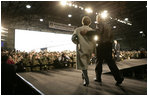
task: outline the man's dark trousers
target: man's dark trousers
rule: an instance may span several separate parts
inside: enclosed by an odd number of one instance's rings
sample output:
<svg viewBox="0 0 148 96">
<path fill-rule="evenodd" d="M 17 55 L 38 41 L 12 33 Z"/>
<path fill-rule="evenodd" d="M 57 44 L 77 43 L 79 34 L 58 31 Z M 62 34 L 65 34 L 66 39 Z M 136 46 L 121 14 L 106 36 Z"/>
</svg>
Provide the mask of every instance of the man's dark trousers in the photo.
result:
<svg viewBox="0 0 148 96">
<path fill-rule="evenodd" d="M 96 75 L 96 79 L 101 82 L 102 67 L 103 61 L 106 60 L 104 61 L 108 64 L 110 71 L 111 69 L 111 72 L 113 75 L 116 81 L 121 81 L 122 79 L 121 73 L 120 72 L 118 68 L 115 63 L 114 59 L 112 57 L 112 43 L 110 42 L 100 42 L 97 47 L 96 49 L 97 53 L 96 68 L 95 69 Z"/>
</svg>

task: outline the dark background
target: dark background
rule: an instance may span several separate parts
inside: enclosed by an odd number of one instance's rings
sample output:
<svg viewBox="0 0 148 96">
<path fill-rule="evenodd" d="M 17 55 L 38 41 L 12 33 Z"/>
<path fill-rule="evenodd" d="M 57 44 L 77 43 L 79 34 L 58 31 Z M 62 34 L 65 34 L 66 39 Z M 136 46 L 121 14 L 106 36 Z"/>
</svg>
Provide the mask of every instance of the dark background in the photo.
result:
<svg viewBox="0 0 148 96">
<path fill-rule="evenodd" d="M 73 27 L 74 26 L 77 26 L 75 27 L 81 26 L 81 21 L 82 17 L 86 15 L 90 16 L 92 20 L 92 24 L 91 27 L 95 29 L 95 23 L 94 23 L 96 15 L 95 12 L 100 12 L 104 10 L 108 10 L 110 16 L 114 18 L 117 18 L 123 20 L 127 17 L 132 24 L 132 26 L 127 25 L 116 21 L 115 20 L 111 20 L 111 24 L 112 26 L 116 26 L 117 28 L 112 30 L 114 33 L 114 39 L 117 39 L 121 46 L 121 49 L 126 49 L 130 50 L 132 49 L 147 48 L 147 1 L 75 1 L 71 3 L 73 3 L 83 7 L 88 7 L 92 8 L 93 12 L 93 13 L 89 14 L 84 11 L 77 8 L 66 6 L 64 7 L 60 5 L 58 1 L 1 1 L 1 22 L 2 26 L 7 28 L 22 29 L 30 30 L 49 31 L 49 21 L 52 21 L 60 23 L 67 24 L 71 23 Z M 27 4 L 31 5 L 31 9 L 27 9 L 26 6 Z M 72 18 L 68 18 L 67 16 L 68 14 L 72 14 Z M 39 21 L 40 18 L 44 19 L 43 23 Z M 143 34 L 138 33 L 143 30 Z"/>
</svg>

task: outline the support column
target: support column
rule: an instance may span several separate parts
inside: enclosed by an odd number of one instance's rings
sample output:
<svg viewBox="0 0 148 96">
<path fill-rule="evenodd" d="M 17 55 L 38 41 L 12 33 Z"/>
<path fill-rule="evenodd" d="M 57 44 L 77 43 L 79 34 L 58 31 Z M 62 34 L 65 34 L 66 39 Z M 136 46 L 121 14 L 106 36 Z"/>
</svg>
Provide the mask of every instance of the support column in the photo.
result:
<svg viewBox="0 0 148 96">
<path fill-rule="evenodd" d="M 8 31 L 7 44 L 7 48 L 14 49 L 15 47 L 15 29 L 11 28 L 9 28 Z"/>
</svg>

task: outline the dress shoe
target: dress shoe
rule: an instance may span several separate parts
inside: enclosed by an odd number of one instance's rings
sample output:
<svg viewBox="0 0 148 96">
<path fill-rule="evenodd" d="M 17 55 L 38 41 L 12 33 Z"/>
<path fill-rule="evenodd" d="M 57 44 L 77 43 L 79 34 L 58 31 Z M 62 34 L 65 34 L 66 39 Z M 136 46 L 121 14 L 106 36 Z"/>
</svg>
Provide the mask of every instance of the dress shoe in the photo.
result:
<svg viewBox="0 0 148 96">
<path fill-rule="evenodd" d="M 97 82 L 101 83 L 102 81 L 103 80 L 99 79 L 94 78 L 94 81 Z"/>
<path fill-rule="evenodd" d="M 88 85 L 90 85 L 86 83 L 84 84 L 82 85 L 88 87 Z"/>
<path fill-rule="evenodd" d="M 124 79 L 123 77 L 120 81 L 117 81 L 115 85 L 117 86 L 121 85 Z"/>
<path fill-rule="evenodd" d="M 89 83 L 84 80 L 83 85 L 83 86 L 87 86 L 88 88 Z"/>
</svg>

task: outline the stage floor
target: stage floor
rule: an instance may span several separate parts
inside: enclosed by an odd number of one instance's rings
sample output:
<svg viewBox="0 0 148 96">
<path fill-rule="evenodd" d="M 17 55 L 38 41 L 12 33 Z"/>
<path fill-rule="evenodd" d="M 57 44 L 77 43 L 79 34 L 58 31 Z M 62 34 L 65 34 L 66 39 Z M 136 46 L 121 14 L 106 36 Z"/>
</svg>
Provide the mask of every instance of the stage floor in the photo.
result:
<svg viewBox="0 0 148 96">
<path fill-rule="evenodd" d="M 128 59 L 118 62 L 116 62 L 117 65 L 120 70 L 134 67 L 143 65 L 147 65 L 147 58 L 143 58 L 145 59 Z M 110 71 L 107 64 L 103 64 L 103 72 L 101 73 L 106 73 L 110 72 Z M 95 65 L 91 65 L 93 66 L 89 66 L 89 70 L 90 70 L 94 71 L 95 67 Z"/>
<path fill-rule="evenodd" d="M 83 86 L 82 84 L 81 71 L 71 68 L 61 69 L 57 69 L 39 72 L 30 72 L 18 73 L 20 77 L 21 76 L 25 80 L 29 82 L 36 88 L 46 95 L 146 95 L 147 93 L 147 82 L 126 78 L 125 79 L 121 86 L 115 86 L 116 81 L 114 79 L 112 75 L 108 75 L 104 74 L 102 76 L 102 81 L 103 81 L 102 85 L 98 84 L 98 83 L 93 81 L 93 79 L 95 76 L 94 67 L 95 67 L 94 65 L 90 65 L 89 68 L 88 73 L 90 81 L 90 85 L 87 87 Z M 119 69 L 123 69 L 128 68 L 134 66 L 138 66 L 144 64 L 146 64 L 147 59 L 134 59 L 132 60 L 122 61 L 117 64 L 119 68 Z M 105 64 L 103 70 L 105 74 L 105 72 L 109 72 L 109 70 L 107 66 Z M 142 64 L 137 64 L 137 63 L 141 63 Z"/>
</svg>

